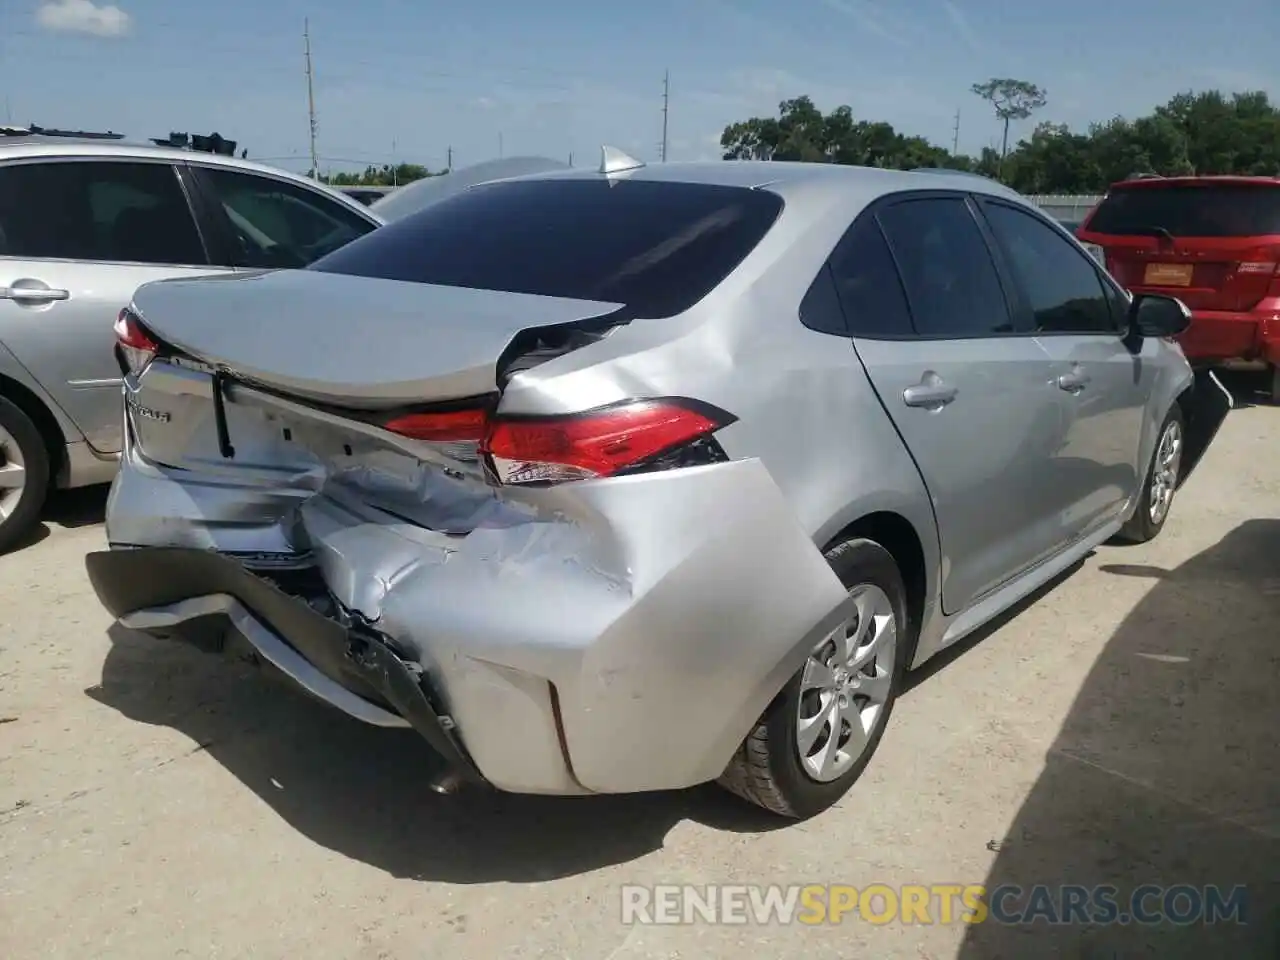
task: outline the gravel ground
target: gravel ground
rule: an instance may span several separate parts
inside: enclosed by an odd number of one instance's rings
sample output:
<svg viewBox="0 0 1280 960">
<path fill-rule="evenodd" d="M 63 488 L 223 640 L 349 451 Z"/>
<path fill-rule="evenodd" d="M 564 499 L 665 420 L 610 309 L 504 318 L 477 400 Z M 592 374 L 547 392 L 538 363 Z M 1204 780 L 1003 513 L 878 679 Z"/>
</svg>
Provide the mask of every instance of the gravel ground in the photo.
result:
<svg viewBox="0 0 1280 960">
<path fill-rule="evenodd" d="M 1049 590 L 914 680 L 866 777 L 838 807 L 813 822 L 779 828 L 713 787 L 669 795 L 563 800 L 491 796 L 437 797 L 426 790 L 431 763 L 413 734 L 366 728 L 287 689 L 202 655 L 113 630 L 86 583 L 82 555 L 103 545 L 101 490 L 59 497 L 37 542 L 0 560 L 0 954 L 7 958 L 438 958 L 442 957 L 671 958 L 757 957 L 853 958 L 1200 956 L 1279 957 L 1276 879 L 1280 873 L 1280 747 L 1275 730 L 1280 679 L 1280 409 L 1248 406 L 1233 412 L 1203 466 L 1180 494 L 1162 537 L 1140 548 L 1104 547 Z M 622 925 L 622 884 L 950 884 L 1249 884 L 1247 924 L 1215 927 L 871 923 L 854 915 L 837 925 Z"/>
</svg>

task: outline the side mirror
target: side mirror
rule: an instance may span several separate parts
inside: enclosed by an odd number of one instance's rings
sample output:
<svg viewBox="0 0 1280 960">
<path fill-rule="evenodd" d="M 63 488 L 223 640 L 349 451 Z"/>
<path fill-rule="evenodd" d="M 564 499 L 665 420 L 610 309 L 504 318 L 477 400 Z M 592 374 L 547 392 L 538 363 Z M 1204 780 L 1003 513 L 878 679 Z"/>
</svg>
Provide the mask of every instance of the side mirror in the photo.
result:
<svg viewBox="0 0 1280 960">
<path fill-rule="evenodd" d="M 1191 311 L 1177 298 L 1158 295 L 1141 294 L 1133 296 L 1129 311 L 1130 334 L 1143 338 L 1157 338 L 1174 337 L 1186 331 L 1191 323 Z"/>
</svg>

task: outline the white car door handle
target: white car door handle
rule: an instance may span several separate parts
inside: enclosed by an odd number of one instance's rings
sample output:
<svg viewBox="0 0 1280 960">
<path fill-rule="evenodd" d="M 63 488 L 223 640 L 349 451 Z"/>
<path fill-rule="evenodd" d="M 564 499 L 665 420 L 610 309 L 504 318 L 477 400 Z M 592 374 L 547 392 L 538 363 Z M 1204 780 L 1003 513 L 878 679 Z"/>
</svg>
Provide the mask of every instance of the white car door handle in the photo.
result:
<svg viewBox="0 0 1280 960">
<path fill-rule="evenodd" d="M 957 388 L 940 382 L 915 385 L 907 388 L 903 391 L 903 400 L 906 405 L 912 407 L 940 407 L 952 402 L 957 396 Z"/>
<path fill-rule="evenodd" d="M 37 304 L 50 303 L 69 299 L 70 294 L 67 290 L 44 287 L 8 287 L 0 288 L 0 299 L 12 300 L 16 302 L 37 303 Z"/>
<path fill-rule="evenodd" d="M 1073 393 L 1078 393 L 1084 390 L 1086 386 L 1090 383 L 1091 379 L 1088 375 L 1082 372 L 1077 371 L 1072 373 L 1062 375 L 1057 378 L 1057 384 L 1059 388 L 1065 391 Z"/>
</svg>

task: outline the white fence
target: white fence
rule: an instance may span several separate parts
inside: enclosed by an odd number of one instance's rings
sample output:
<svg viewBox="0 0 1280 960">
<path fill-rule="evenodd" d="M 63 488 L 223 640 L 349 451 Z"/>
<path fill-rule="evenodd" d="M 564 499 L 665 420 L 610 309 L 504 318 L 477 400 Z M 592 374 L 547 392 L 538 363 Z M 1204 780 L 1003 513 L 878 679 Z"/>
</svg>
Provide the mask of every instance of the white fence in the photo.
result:
<svg viewBox="0 0 1280 960">
<path fill-rule="evenodd" d="M 1033 195 L 1028 198 L 1053 218 L 1065 220 L 1082 220 L 1091 209 L 1103 198 L 1099 195 Z"/>
</svg>

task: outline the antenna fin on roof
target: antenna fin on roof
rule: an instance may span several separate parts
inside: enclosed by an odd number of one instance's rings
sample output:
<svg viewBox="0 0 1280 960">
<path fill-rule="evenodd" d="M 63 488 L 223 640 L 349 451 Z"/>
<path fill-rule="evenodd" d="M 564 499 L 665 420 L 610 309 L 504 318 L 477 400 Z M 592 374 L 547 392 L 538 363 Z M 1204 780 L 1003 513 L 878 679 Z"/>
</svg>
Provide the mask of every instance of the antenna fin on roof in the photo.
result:
<svg viewBox="0 0 1280 960">
<path fill-rule="evenodd" d="M 634 158 L 617 148 L 603 144 L 599 172 L 603 174 L 611 174 L 641 168 L 645 166 L 643 162 Z"/>
</svg>

